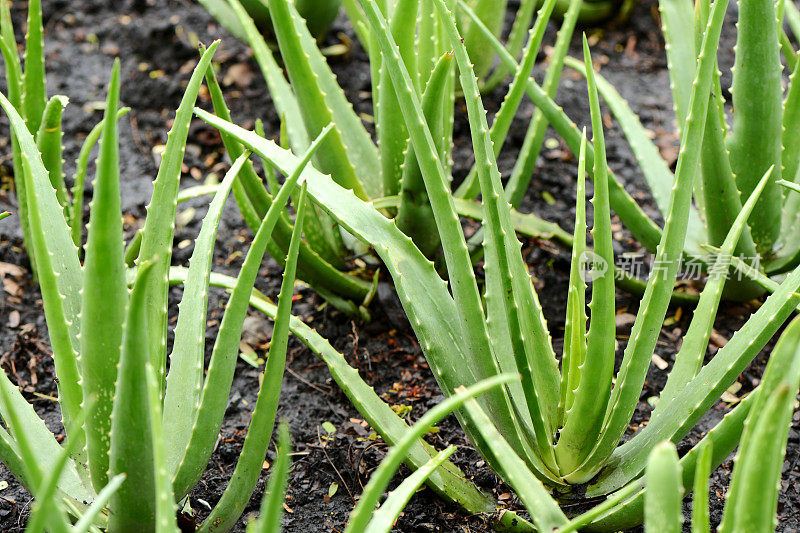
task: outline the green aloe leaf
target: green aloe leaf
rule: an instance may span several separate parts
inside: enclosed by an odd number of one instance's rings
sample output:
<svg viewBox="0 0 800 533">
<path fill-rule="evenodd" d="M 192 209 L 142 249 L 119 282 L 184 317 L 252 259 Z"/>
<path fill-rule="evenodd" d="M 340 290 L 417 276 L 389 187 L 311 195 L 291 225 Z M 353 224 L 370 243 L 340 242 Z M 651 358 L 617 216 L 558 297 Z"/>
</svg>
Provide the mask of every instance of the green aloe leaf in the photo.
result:
<svg viewBox="0 0 800 533">
<path fill-rule="evenodd" d="M 209 280 L 213 256 L 213 250 L 224 206 L 234 182 L 244 165 L 249 162 L 249 154 L 245 153 L 238 157 L 218 188 L 205 217 L 189 263 L 189 273 L 180 304 L 172 351 L 170 355 L 170 368 L 167 378 L 167 386 L 164 402 L 164 429 L 167 445 L 166 458 L 170 471 L 174 473 L 190 439 L 194 421 L 193 417 L 200 398 L 203 378 Z"/>
<path fill-rule="evenodd" d="M 27 33 L 25 39 L 25 54 L 24 61 L 25 69 L 22 78 L 22 91 L 21 109 L 24 115 L 30 133 L 35 134 L 39 129 L 46 104 L 46 94 L 42 10 L 41 0 L 31 0 L 28 5 Z"/>
<path fill-rule="evenodd" d="M 68 102 L 68 98 L 64 96 L 54 96 L 48 102 L 45 108 L 40 126 L 36 136 L 37 146 L 42 156 L 43 163 L 49 174 L 51 184 L 55 190 L 59 202 L 63 207 L 68 223 L 70 219 L 70 213 L 67 207 L 66 187 L 64 181 L 62 147 L 62 118 L 64 109 Z"/>
<path fill-rule="evenodd" d="M 700 445 L 700 453 L 695 472 L 695 478 L 692 499 L 692 533 L 710 533 L 709 498 L 709 479 L 711 472 L 711 466 L 713 451 L 713 442 L 709 441 Z"/>
<path fill-rule="evenodd" d="M 152 263 L 143 263 L 139 266 L 127 311 L 116 385 L 113 398 L 113 413 L 109 416 L 111 424 L 110 431 L 105 437 L 110 445 L 109 477 L 125 474 L 125 480 L 110 500 L 109 531 L 142 531 L 155 530 L 157 517 L 156 478 L 153 426 L 147 380 L 147 369 L 150 363 L 147 322 L 148 309 L 145 290 L 156 274 Z M 160 397 L 160 387 L 156 396 Z"/>
<path fill-rule="evenodd" d="M 683 491 L 680 466 L 675 446 L 670 441 L 659 443 L 651 452 L 646 471 L 645 526 L 645 533 L 680 533 L 682 529 L 682 507 Z"/>
<path fill-rule="evenodd" d="M 89 456 L 89 467 L 95 489 L 100 490 L 108 482 L 110 442 L 112 423 L 111 416 L 117 384 L 117 367 L 119 363 L 128 302 L 128 292 L 125 275 L 121 202 L 119 186 L 119 148 L 116 116 L 119 102 L 120 80 L 118 60 L 113 68 L 108 92 L 101 145 L 95 181 L 87 240 L 81 310 L 80 363 L 86 420 L 87 449 Z"/>
<path fill-rule="evenodd" d="M 283 503 L 285 499 L 285 494 L 290 463 L 289 455 L 291 451 L 291 439 L 287 423 L 283 422 L 279 426 L 279 435 L 277 447 L 277 457 L 273 465 L 272 472 L 263 497 L 258 519 L 247 524 L 247 533 L 279 533 L 281 529 L 281 518 L 283 514 Z"/>
<path fill-rule="evenodd" d="M 219 43 L 215 41 L 202 56 L 190 79 L 168 136 L 165 149 L 153 187 L 153 193 L 142 235 L 141 249 L 136 263 L 153 262 L 153 282 L 146 287 L 146 300 L 149 308 L 148 323 L 150 351 L 153 367 L 157 373 L 158 382 L 162 383 L 166 367 L 167 301 L 168 297 L 167 284 L 167 274 L 171 259 L 175 223 L 176 205 L 182 164 L 192 113 L 192 109 L 199 93 L 201 83 Z"/>
</svg>

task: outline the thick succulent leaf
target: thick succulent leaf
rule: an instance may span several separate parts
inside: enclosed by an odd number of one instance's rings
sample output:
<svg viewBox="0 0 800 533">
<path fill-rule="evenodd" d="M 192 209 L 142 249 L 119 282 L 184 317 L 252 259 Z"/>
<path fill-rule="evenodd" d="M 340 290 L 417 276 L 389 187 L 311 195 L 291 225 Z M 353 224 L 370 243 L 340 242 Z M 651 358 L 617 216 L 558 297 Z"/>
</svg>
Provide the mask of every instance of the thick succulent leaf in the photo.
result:
<svg viewBox="0 0 800 533">
<path fill-rule="evenodd" d="M 76 169 L 73 176 L 72 201 L 69 220 L 73 241 L 76 247 L 80 247 L 82 241 L 83 219 L 84 192 L 85 180 L 88 168 L 90 155 L 93 148 L 100 138 L 103 131 L 104 125 L 102 121 L 95 125 L 87 136 L 82 145 L 76 163 Z M 124 107 L 119 109 L 116 118 L 118 120 L 129 112 L 130 108 Z"/>
<path fill-rule="evenodd" d="M 79 358 L 86 423 L 87 450 L 89 457 L 89 468 L 95 489 L 99 490 L 108 483 L 110 439 L 112 423 L 111 416 L 117 384 L 117 367 L 122 349 L 123 331 L 128 303 L 128 290 L 126 286 L 120 189 L 118 130 L 116 119 L 120 88 L 119 62 L 116 61 L 112 72 L 107 99 L 103 131 L 92 200 L 90 204 L 91 212 L 87 240 L 82 291 L 80 354 Z"/>
<path fill-rule="evenodd" d="M 380 196 L 380 163 L 377 150 L 360 119 L 355 113 L 305 25 L 292 4 L 286 0 L 274 0 L 269 3 L 270 12 L 283 59 L 289 74 L 309 136 L 316 136 L 330 121 L 336 125 L 336 129 L 320 149 L 317 162 L 322 170 L 331 174 L 334 180 L 346 188 L 354 190 L 359 197 L 364 198 Z"/>
<path fill-rule="evenodd" d="M 659 7 L 667 57 L 667 61 L 670 78 L 670 86 L 673 98 L 673 109 L 675 113 L 680 133 L 683 128 L 689 108 L 693 82 L 696 76 L 697 54 L 695 47 L 694 8 L 691 0 L 659 0 Z M 666 209 L 661 211 L 666 214 Z"/>
<path fill-rule="evenodd" d="M 732 131 L 728 144 L 731 164 L 742 199 L 748 198 L 766 169 L 775 164 L 771 180 L 757 204 L 760 215 L 750 222 L 753 238 L 760 253 L 770 252 L 780 232 L 782 192 L 776 182 L 781 179 L 782 126 L 782 68 L 778 43 L 775 4 L 773 0 L 741 2 L 737 27 L 736 56 L 731 90 L 734 110 Z"/>
<path fill-rule="evenodd" d="M 709 479 L 711 472 L 711 466 L 713 451 L 713 442 L 709 441 L 699 446 L 699 458 L 696 466 L 692 498 L 692 524 L 691 522 L 692 533 L 710 533 L 709 498 Z"/>
<path fill-rule="evenodd" d="M 309 147 L 300 163 L 287 179 L 264 218 L 249 249 L 224 315 L 214 347 L 197 409 L 194 415 L 191 437 L 176 470 L 173 483 L 176 498 L 184 497 L 198 481 L 204 470 L 212 452 L 221 427 L 230 390 L 249 298 L 273 229 L 301 174 L 330 128 L 330 126 L 321 132 L 320 137 Z"/>
<path fill-rule="evenodd" d="M 42 156 L 43 163 L 49 174 L 51 184 L 56 192 L 57 199 L 64 209 L 68 224 L 70 215 L 67 206 L 66 186 L 64 182 L 62 150 L 62 118 L 64 109 L 68 102 L 68 98 L 64 96 L 54 96 L 48 102 L 45 108 L 40 126 L 36 136 L 37 147 Z"/>
<path fill-rule="evenodd" d="M 703 51 L 699 54 L 698 73 L 693 89 L 690 108 L 686 123 L 677 165 L 675 186 L 663 234 L 654 262 L 654 267 L 626 348 L 613 392 L 601 437 L 592 453 L 577 474 L 575 480 L 588 481 L 609 458 L 617 446 L 628 425 L 637 404 L 668 305 L 681 261 L 683 244 L 686 234 L 694 179 L 698 168 L 701 144 L 704 129 L 717 48 L 727 0 L 717 0 L 713 6 L 709 24 L 703 38 Z"/>
<path fill-rule="evenodd" d="M 574 232 L 566 313 L 564 346 L 561 364 L 561 382 L 558 426 L 563 428 L 566 411 L 572 407 L 576 390 L 581 380 L 581 367 L 586 355 L 586 333 L 587 321 L 585 295 L 587 287 L 583 275 L 583 264 L 586 247 L 586 231 L 587 233 L 585 191 L 586 171 L 586 140 L 585 131 L 579 155 Z"/>
<path fill-rule="evenodd" d="M 395 219 L 398 228 L 411 238 L 426 257 L 431 257 L 441 249 L 441 242 L 437 229 L 435 219 L 414 147 L 409 143 L 405 152 L 405 158 L 403 162 L 400 188 L 399 205 Z M 453 52 L 446 52 L 438 61 L 428 80 L 421 103 L 426 122 L 431 131 L 439 156 L 443 161 L 447 154 L 446 139 L 445 111 L 449 96 L 448 89 L 452 89 Z"/>
<path fill-rule="evenodd" d="M 77 313 L 73 306 L 79 290 L 81 270 L 76 251 L 69 237 L 66 224 L 60 224 L 59 220 L 63 221 L 63 214 L 31 136 L 20 116 L 4 96 L 0 93 L 0 103 L 8 113 L 12 126 L 20 139 L 22 168 L 27 178 L 24 182 L 28 190 L 31 239 L 30 244 L 39 269 L 39 281 L 54 361 L 59 380 L 58 387 L 63 422 L 69 428 L 71 418 L 81 410 L 82 394 L 79 384 L 80 378 L 75 347 L 77 321 L 72 322 Z M 60 254 L 68 254 L 66 258 Z"/>
<path fill-rule="evenodd" d="M 110 415 L 110 431 L 106 438 L 110 445 L 110 459 L 108 477 L 125 474 L 125 480 L 112 497 L 110 504 L 109 527 L 110 531 L 144 531 L 155 530 L 156 520 L 156 506 L 154 438 L 146 371 L 150 360 L 148 337 L 149 333 L 146 324 L 148 310 L 146 302 L 146 288 L 156 275 L 152 263 L 142 263 L 139 267 L 127 310 L 117 380 L 113 398 L 113 411 Z"/>
<path fill-rule="evenodd" d="M 42 11 L 41 0 L 31 0 L 28 5 L 27 33 L 25 39 L 25 51 L 24 64 L 25 68 L 22 80 L 23 91 L 22 96 L 22 110 L 30 133 L 34 134 L 38 131 L 46 105 L 45 67 L 44 54 Z"/>
<path fill-rule="evenodd" d="M 155 509 L 156 513 L 155 528 L 155 533 L 178 533 L 177 514 L 177 508 L 172 488 L 172 477 L 167 460 L 161 397 L 161 388 L 156 379 L 156 374 L 149 362 L 145 361 L 145 380 L 150 427 L 149 435 L 152 439 L 153 479 L 155 498 Z"/>
<path fill-rule="evenodd" d="M 411 498 L 433 472 L 456 451 L 456 446 L 450 446 L 430 459 L 427 463 L 407 477 L 398 487 L 388 494 L 387 498 L 375 512 L 365 530 L 368 533 L 390 533 L 396 521 Z"/>
<path fill-rule="evenodd" d="M 82 272 L 77 250 L 73 243 L 61 208 L 33 138 L 18 112 L 4 95 L 0 94 L 0 104 L 8 116 L 14 133 L 19 143 L 23 173 L 27 179 L 23 181 L 28 197 L 35 194 L 39 209 L 38 217 L 41 221 L 48 220 L 47 231 L 43 232 L 44 246 L 41 253 L 48 252 L 51 256 L 51 268 L 55 277 L 58 292 L 63 300 L 63 310 L 65 319 L 68 326 L 72 344 L 76 348 L 79 344 L 77 338 L 79 327 L 78 315 L 81 303 L 80 290 L 82 278 Z M 28 219 L 31 224 L 34 215 L 29 213 Z M 27 199 L 28 204 L 34 200 Z"/>
<path fill-rule="evenodd" d="M 671 442 L 667 441 L 657 445 L 650 454 L 646 471 L 645 519 L 644 526 L 646 533 L 680 533 L 682 529 L 682 507 L 683 491 L 680 466 L 675 446 Z"/>
<path fill-rule="evenodd" d="M 279 426 L 279 435 L 277 447 L 277 457 L 273 465 L 272 471 L 262 499 L 258 519 L 248 523 L 247 533 L 281 533 L 281 518 L 283 514 L 283 503 L 285 499 L 285 494 L 290 463 L 289 455 L 291 450 L 291 439 L 287 423 L 283 422 Z"/>
<path fill-rule="evenodd" d="M 150 347 L 149 351 L 153 367 L 157 373 L 158 382 L 162 384 L 166 366 L 167 303 L 168 298 L 167 283 L 167 275 L 171 259 L 175 224 L 176 204 L 182 165 L 193 107 L 200 89 L 201 83 L 219 43 L 212 44 L 200 59 L 190 79 L 168 136 L 164 152 L 154 184 L 152 199 L 147 208 L 147 217 L 142 233 L 142 242 L 137 264 L 153 262 L 153 282 L 146 287 L 146 295 L 147 305 L 150 310 L 147 323 Z"/>
<path fill-rule="evenodd" d="M 476 396 L 498 387 L 516 378 L 512 375 L 499 375 L 458 390 L 451 396 L 431 409 L 416 422 L 411 428 L 392 448 L 371 476 L 367 485 L 364 489 L 356 507 L 351 514 L 345 533 L 355 533 L 364 531 L 377 503 L 411 447 L 419 438 L 429 431 L 431 427 L 453 411 L 457 409 Z"/>
<path fill-rule="evenodd" d="M 260 474 L 259 465 L 263 465 L 274 426 L 285 366 L 293 295 L 298 252 L 307 204 L 306 184 L 303 184 L 297 207 L 297 218 L 287 257 L 278 303 L 278 309 L 266 363 L 250 424 L 238 459 L 232 477 L 221 498 L 204 523 L 200 531 L 209 532 L 219 529 L 226 530 L 233 527 L 250 499 Z"/>
<path fill-rule="evenodd" d="M 180 304 L 172 350 L 163 410 L 164 432 L 167 444 L 166 459 L 170 470 L 173 474 L 189 442 L 202 387 L 205 351 L 205 337 L 210 276 L 214 247 L 223 209 L 234 181 L 244 165 L 249 162 L 249 154 L 245 153 L 238 157 L 219 186 L 206 214 L 189 263 L 189 273 Z"/>
<path fill-rule="evenodd" d="M 671 401 L 677 397 L 701 369 L 724 287 L 729 278 L 729 269 L 730 259 L 742 234 L 747 220 L 752 212 L 756 202 L 769 179 L 770 168 L 743 207 L 733 224 L 710 270 L 710 274 L 693 315 L 692 321 L 684 337 L 679 351 L 675 358 L 675 362 L 660 396 L 659 401 L 651 415 L 650 423 L 654 423 Z"/>
</svg>

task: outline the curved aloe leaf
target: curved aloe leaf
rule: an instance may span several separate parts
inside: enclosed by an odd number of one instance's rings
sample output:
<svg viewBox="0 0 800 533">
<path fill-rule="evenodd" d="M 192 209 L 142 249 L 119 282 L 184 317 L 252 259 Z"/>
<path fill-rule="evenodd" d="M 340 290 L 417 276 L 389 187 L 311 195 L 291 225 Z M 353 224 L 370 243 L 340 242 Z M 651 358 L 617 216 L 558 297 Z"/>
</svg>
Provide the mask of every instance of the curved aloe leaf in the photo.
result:
<svg viewBox="0 0 800 533">
<path fill-rule="evenodd" d="M 30 0 L 28 7 L 27 33 L 25 38 L 24 71 L 22 78 L 22 94 L 21 107 L 30 133 L 35 134 L 39 129 L 46 104 L 45 70 L 42 13 L 41 0 Z"/>
<path fill-rule="evenodd" d="M 63 112 L 69 100 L 64 96 L 54 96 L 48 102 L 45 108 L 40 126 L 36 136 L 37 146 L 42 156 L 43 164 L 48 171 L 51 183 L 56 192 L 57 199 L 64 209 L 68 224 L 70 214 L 67 208 L 66 186 L 64 182 L 62 150 L 62 120 Z"/>
<path fill-rule="evenodd" d="M 271 475 L 263 496 L 258 519 L 248 524 L 246 533 L 279 533 L 281 529 L 281 518 L 283 514 L 283 502 L 285 495 L 290 461 L 289 456 L 291 449 L 291 439 L 288 426 L 285 422 L 279 425 L 279 435 L 277 447 L 277 457 L 274 463 Z"/>
<path fill-rule="evenodd" d="M 661 532 L 666 533 L 681 533 L 683 520 L 682 511 L 683 488 L 681 484 L 681 472 L 675 445 L 668 441 L 661 443 L 654 448 L 650 455 L 646 472 L 645 523 L 645 533 L 652 533 Z"/>
<path fill-rule="evenodd" d="M 148 324 L 151 363 L 157 374 L 158 382 L 162 384 L 166 366 L 167 302 L 168 297 L 167 284 L 167 274 L 171 260 L 173 235 L 175 225 L 176 201 L 181 173 L 181 169 L 192 113 L 192 109 L 199 93 L 201 83 L 219 43 L 212 44 L 200 59 L 190 79 L 168 136 L 164 154 L 153 187 L 153 193 L 142 235 L 142 241 L 137 263 L 153 262 L 153 282 L 146 287 L 146 298 L 149 309 Z"/>
<path fill-rule="evenodd" d="M 203 377 L 209 279 L 216 236 L 224 206 L 234 181 L 242 168 L 248 162 L 249 154 L 245 153 L 238 157 L 219 186 L 206 214 L 189 263 L 189 273 L 180 304 L 174 339 L 163 409 L 164 429 L 167 446 L 166 458 L 170 472 L 174 472 L 190 439 L 193 423 L 193 415 L 200 399 Z"/>
</svg>

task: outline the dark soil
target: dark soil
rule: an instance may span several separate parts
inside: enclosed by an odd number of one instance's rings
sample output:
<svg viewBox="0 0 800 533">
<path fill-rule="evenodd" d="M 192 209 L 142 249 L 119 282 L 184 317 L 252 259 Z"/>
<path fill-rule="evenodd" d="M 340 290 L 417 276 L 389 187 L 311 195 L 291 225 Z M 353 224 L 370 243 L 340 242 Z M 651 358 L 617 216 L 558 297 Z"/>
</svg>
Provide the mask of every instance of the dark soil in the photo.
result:
<svg viewBox="0 0 800 533">
<path fill-rule="evenodd" d="M 187 0 L 122 0 L 118 2 L 44 0 L 49 93 L 71 96 L 64 124 L 66 171 L 70 176 L 83 138 L 102 115 L 97 104 L 102 101 L 114 56 L 122 58 L 122 102 L 133 110 L 121 123 L 122 195 L 129 237 L 143 220 L 157 166 L 156 147 L 162 144 L 196 58 L 195 40 L 224 39 L 216 56 L 234 120 L 248 128 L 260 117 L 269 136 L 276 136 L 279 124 L 264 84 L 247 48 L 228 35 L 197 5 Z M 289 422 L 295 446 L 284 521 L 285 531 L 341 531 L 364 484 L 385 453 L 386 445 L 375 435 L 331 379 L 324 364 L 292 338 L 278 416 Z M 442 399 L 404 314 L 389 296 L 373 305 L 371 324 L 356 323 L 328 306 L 309 289 L 300 287 L 293 310 L 334 344 L 388 403 L 411 406 L 411 422 Z M 0 224 L 0 320 L 7 334 L 0 336 L 0 361 L 57 435 L 61 433 L 53 370 L 39 292 L 32 280 L 15 217 Z M 591 32 L 594 59 L 655 134 L 666 158 L 677 156 L 665 55 L 654 0 L 640 2 L 627 25 Z M 191 495 L 191 505 L 201 520 L 221 496 L 241 448 L 258 385 L 258 370 L 240 361 L 222 434 L 205 476 Z M 572 230 L 575 200 L 576 162 L 563 145 L 544 149 L 523 207 Z M 549 242 L 527 241 L 525 250 L 555 342 L 560 350 L 570 254 Z M 414 497 L 395 526 L 397 531 L 489 531 L 482 517 L 468 516 L 424 489 Z M 481 488 L 512 508 L 521 508 L 511 492 L 484 463 L 451 416 L 430 441 L 439 448 L 452 443 L 459 447 L 453 459 Z M 229 165 L 216 132 L 195 120 L 189 138 L 182 185 L 195 186 L 211 172 L 221 175 Z M 796 414 L 790 435 L 779 506 L 779 531 L 800 529 L 800 423 Z M 223 217 L 215 254 L 216 270 L 236 275 L 251 236 L 231 200 Z M 329 59 L 357 112 L 371 113 L 368 63 L 357 43 L 348 54 Z M 634 197 L 656 214 L 640 172 L 622 134 L 609 117 L 607 136 L 609 162 Z M 23 531 L 31 495 L 1 466 L 0 479 L 9 485 L 0 491 L 0 531 Z M 205 209 L 202 200 L 181 206 L 181 221 L 175 239 L 174 264 L 186 264 Z M 567 71 L 557 98 L 577 124 L 589 124 L 584 81 Z M 670 365 L 692 310 L 672 309 L 677 321 L 662 331 L 657 354 Z M 501 172 L 510 172 L 534 107 L 525 103 L 500 160 Z M 662 388 L 668 371 L 652 365 L 630 432 L 648 418 L 648 400 Z M 754 307 L 725 305 L 717 320 L 718 343 L 732 335 Z M 255 312 L 247 321 L 245 341 L 261 356 L 271 335 L 271 323 Z M 0 139 L 4 154 L 0 207 L 16 210 L 11 184 L 7 121 L 3 118 Z M 465 176 L 472 158 L 466 121 L 458 117 L 455 160 L 457 178 Z M 718 522 L 732 464 L 729 459 L 712 478 L 712 520 Z M 271 259 L 265 260 L 257 288 L 276 298 L 282 269 Z M 730 408 L 730 403 L 720 402 L 678 448 L 684 452 Z M 757 385 L 768 354 L 766 349 L 740 378 L 740 397 Z M 212 345 L 226 296 L 216 291 L 210 300 L 208 346 Z M 723 71 L 731 64 L 735 14 L 725 28 L 721 56 Z M 326 39 L 326 45 L 351 41 L 353 31 L 341 17 Z M 247 516 L 257 511 L 267 473 L 266 469 L 236 531 L 243 531 Z M 617 252 L 639 250 L 618 222 L 614 222 Z M 635 314 L 639 298 L 619 293 L 618 309 Z M 26 5 L 14 1 L 13 12 L 20 38 Z M 485 97 L 486 108 L 496 112 L 504 92 L 500 89 Z M 170 300 L 173 317 L 181 290 L 173 288 Z M 337 427 L 333 436 L 321 428 L 324 421 Z M 544 44 L 552 45 L 556 28 L 552 26 Z M 209 107 L 207 95 L 201 95 L 201 105 Z M 571 53 L 579 54 L 577 35 Z M 620 330 L 619 343 L 624 346 L 625 332 Z"/>
</svg>

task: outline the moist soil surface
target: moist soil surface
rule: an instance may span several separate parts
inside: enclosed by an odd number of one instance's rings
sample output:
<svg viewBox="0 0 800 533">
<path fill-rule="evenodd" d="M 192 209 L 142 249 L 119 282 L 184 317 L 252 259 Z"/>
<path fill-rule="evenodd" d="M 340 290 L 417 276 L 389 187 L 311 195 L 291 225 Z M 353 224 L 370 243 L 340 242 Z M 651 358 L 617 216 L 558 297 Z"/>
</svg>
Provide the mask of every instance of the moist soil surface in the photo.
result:
<svg viewBox="0 0 800 533">
<path fill-rule="evenodd" d="M 223 39 L 215 58 L 234 120 L 248 129 L 262 118 L 268 137 L 276 138 L 280 123 L 249 49 L 229 35 L 198 5 L 187 0 L 122 0 L 118 2 L 44 0 L 48 94 L 67 94 L 71 99 L 64 118 L 66 170 L 69 182 L 80 146 L 89 130 L 101 119 L 105 88 L 114 57 L 122 59 L 122 102 L 133 110 L 120 124 L 122 198 L 127 238 L 141 226 L 157 169 L 158 155 L 197 56 L 195 43 Z M 334 383 L 325 365 L 296 339 L 291 339 L 278 416 L 288 422 L 295 444 L 283 525 L 287 532 L 342 531 L 353 505 L 387 448 Z M 406 418 L 413 422 L 442 398 L 403 312 L 391 290 L 382 290 L 371 308 L 372 322 L 354 321 L 329 306 L 309 289 L 298 285 L 293 310 L 332 343 L 389 404 L 410 408 Z M 50 349 L 40 294 L 31 276 L 15 216 L 0 223 L 0 324 L 0 362 L 57 436 L 62 435 Z M 588 32 L 595 60 L 651 131 L 666 159 L 675 162 L 677 146 L 664 47 L 654 0 L 640 2 L 626 23 Z M 240 359 L 220 439 L 204 476 L 189 498 L 198 524 L 220 498 L 240 451 L 257 391 L 259 370 Z M 576 188 L 576 161 L 551 130 L 523 207 L 572 231 Z M 570 253 L 550 242 L 526 239 L 524 248 L 558 352 L 562 344 Z M 368 62 L 345 18 L 341 16 L 324 40 L 324 45 L 345 45 L 328 60 L 358 113 L 372 114 Z M 394 530 L 407 532 L 490 531 L 489 523 L 483 517 L 469 516 L 424 488 L 410 500 Z M 439 449 L 451 443 L 459 447 L 452 460 L 486 492 L 511 509 L 522 509 L 513 492 L 489 469 L 451 416 L 427 439 Z M 693 310 L 673 307 L 669 312 L 629 435 L 647 420 L 651 408 L 647 400 L 660 392 Z M 197 185 L 211 173 L 222 176 L 229 164 L 217 132 L 198 120 L 192 122 L 181 187 Z M 780 532 L 800 529 L 800 423 L 795 413 L 782 479 L 778 512 Z M 629 191 L 653 217 L 659 218 L 633 155 L 611 116 L 606 116 L 608 161 Z M 225 210 L 216 245 L 215 270 L 235 276 L 251 238 L 232 199 Z M 682 454 L 759 382 L 772 343 L 737 380 L 738 386 L 712 409 L 678 447 Z M 31 495 L 0 465 L 0 531 L 23 531 L 31 502 Z M 180 206 L 173 265 L 186 265 L 208 200 L 196 200 Z M 556 99 L 578 125 L 589 125 L 585 82 L 567 69 Z M 707 357 L 715 352 L 756 308 L 756 304 L 723 304 Z M 464 107 L 459 104 L 455 144 L 455 180 L 464 178 L 473 160 Z M 507 177 L 515 160 L 534 106 L 525 102 L 498 163 Z M 0 207 L 15 212 L 7 118 L 1 118 L 2 180 Z M 271 322 L 254 311 L 246 321 L 244 342 L 262 358 L 271 336 Z M 714 473 L 711 481 L 712 523 L 719 521 L 732 466 L 731 457 Z M 617 304 L 620 354 L 640 298 L 619 292 Z M 720 58 L 724 86 L 729 86 L 736 7 L 732 7 L 723 34 Z M 283 271 L 275 261 L 266 258 L 256 288 L 276 299 Z M 209 356 L 227 295 L 215 289 L 209 301 L 207 351 Z M 641 252 L 618 220 L 614 219 L 615 252 Z M 243 531 L 247 518 L 257 511 L 267 474 L 267 467 L 235 531 Z M 16 1 L 12 9 L 19 39 L 23 36 L 26 2 Z M 557 27 L 551 23 L 535 75 L 540 80 L 547 50 L 553 43 Z M 502 101 L 504 87 L 485 96 L 484 105 L 494 114 Z M 171 333 L 181 290 L 175 287 L 170 295 Z M 577 32 L 570 53 L 579 57 L 579 36 Z M 210 108 L 207 93 L 201 93 L 200 106 Z M 322 427 L 325 421 L 336 427 L 332 434 Z M 274 445 L 268 453 L 267 463 L 274 459 Z"/>
</svg>

